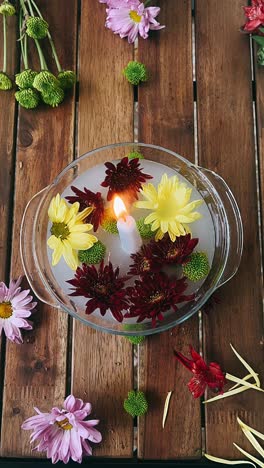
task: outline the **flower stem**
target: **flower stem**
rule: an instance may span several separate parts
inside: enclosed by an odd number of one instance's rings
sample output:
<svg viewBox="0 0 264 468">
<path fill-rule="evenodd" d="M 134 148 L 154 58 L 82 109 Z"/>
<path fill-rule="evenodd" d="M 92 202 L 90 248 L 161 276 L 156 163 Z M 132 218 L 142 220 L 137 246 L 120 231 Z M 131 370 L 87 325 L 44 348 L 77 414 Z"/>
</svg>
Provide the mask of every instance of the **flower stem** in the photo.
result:
<svg viewBox="0 0 264 468">
<path fill-rule="evenodd" d="M 40 63 L 41 70 L 46 70 L 48 69 L 46 61 L 38 40 L 36 39 L 34 39 L 36 47 L 38 52 Z"/>
<path fill-rule="evenodd" d="M 54 42 L 51 35 L 49 31 L 47 32 L 47 36 L 49 40 L 52 51 L 53 56 L 59 73 L 60 71 L 61 73 L 62 69 L 57 53 Z M 40 18 L 41 17 L 43 20 L 43 17 L 40 10 L 39 9 L 34 0 L 28 0 L 30 6 L 32 4 L 36 11 Z M 32 14 L 34 14 L 33 12 Z"/>
<path fill-rule="evenodd" d="M 146 0 L 144 3 L 144 7 L 145 7 L 149 4 L 151 0 Z"/>
<path fill-rule="evenodd" d="M 24 14 L 24 16 L 29 16 L 29 14 L 26 6 L 24 0 L 20 0 L 20 4 Z"/>
<path fill-rule="evenodd" d="M 19 24 L 20 38 L 21 52 L 25 69 L 28 69 L 28 63 L 27 44 L 27 38 L 26 33 L 23 38 L 23 26 L 22 9 L 20 9 L 19 16 Z"/>
<path fill-rule="evenodd" d="M 7 40 L 6 23 L 6 16 L 4 13 L 3 18 L 3 49 L 4 47 L 3 56 L 3 72 L 6 73 L 7 63 Z"/>
</svg>

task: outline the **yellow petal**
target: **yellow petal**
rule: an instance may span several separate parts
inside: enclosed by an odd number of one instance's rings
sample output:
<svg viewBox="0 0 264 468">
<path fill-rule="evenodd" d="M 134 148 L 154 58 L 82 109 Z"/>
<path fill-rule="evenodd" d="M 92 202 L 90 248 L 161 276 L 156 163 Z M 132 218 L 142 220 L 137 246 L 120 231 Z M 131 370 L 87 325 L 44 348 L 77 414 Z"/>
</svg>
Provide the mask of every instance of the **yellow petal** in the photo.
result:
<svg viewBox="0 0 264 468">
<path fill-rule="evenodd" d="M 260 386 L 260 381 L 257 374 L 256 373 L 253 369 L 241 356 L 236 350 L 230 342 L 230 346 L 233 351 L 238 358 L 244 366 L 252 375 L 255 380 L 256 383 L 259 388 Z"/>
<path fill-rule="evenodd" d="M 154 222 L 157 218 L 157 214 L 154 212 L 152 213 L 150 213 L 145 219 L 144 224 L 150 224 Z"/>
<path fill-rule="evenodd" d="M 47 245 L 52 249 L 56 249 L 60 243 L 61 241 L 54 235 L 52 235 L 52 237 L 51 235 L 47 241 Z"/>
<path fill-rule="evenodd" d="M 81 223 L 79 224 L 75 224 L 71 227 L 70 232 L 82 232 L 82 233 L 90 231 L 93 227 L 92 224 L 85 224 Z"/>
<path fill-rule="evenodd" d="M 64 222 L 65 216 L 67 212 L 68 208 L 66 201 L 63 199 L 61 199 L 59 194 L 57 194 L 55 198 L 54 196 L 50 204 L 48 209 L 48 213 L 49 219 L 53 222 Z"/>
<path fill-rule="evenodd" d="M 264 463 L 259 460 L 247 452 L 235 443 L 232 444 L 243 454 L 251 460 L 262 468 L 264 468 Z"/>
<path fill-rule="evenodd" d="M 134 205 L 136 208 L 147 209 L 153 209 L 153 205 L 154 206 L 152 202 L 148 201 L 137 201 L 139 202 L 135 202 Z"/>
<path fill-rule="evenodd" d="M 76 222 L 79 222 L 84 220 L 94 209 L 93 207 L 88 207 L 84 209 L 84 210 L 77 214 L 76 218 Z"/>
<path fill-rule="evenodd" d="M 255 464 L 247 461 L 245 460 L 235 460 L 235 461 L 224 459 L 223 458 L 215 457 L 205 453 L 204 456 L 209 460 L 213 462 L 224 464 L 232 465 L 236 465 L 245 464 L 254 466 L 256 468 Z"/>
<path fill-rule="evenodd" d="M 162 239 L 164 236 L 164 235 L 160 229 L 159 229 L 156 234 L 155 236 L 155 240 L 157 241 Z"/>
<path fill-rule="evenodd" d="M 248 430 L 253 434 L 254 434 L 262 440 L 264 440 L 264 434 L 260 433 L 260 432 L 244 423 L 238 416 L 237 419 L 237 420 L 241 428 L 243 429 L 243 428 Z"/>
<path fill-rule="evenodd" d="M 198 207 L 203 203 L 203 202 L 202 198 L 201 200 L 196 200 L 190 203 L 185 205 L 184 207 L 179 210 L 179 213 L 184 214 L 188 214 Z"/>
<path fill-rule="evenodd" d="M 69 206 L 64 220 L 64 222 L 68 224 L 68 225 L 70 229 L 71 225 L 75 223 L 75 219 L 77 214 L 79 210 L 80 205 L 78 202 L 74 202 L 70 207 Z"/>
<path fill-rule="evenodd" d="M 52 264 L 53 266 L 57 265 L 60 260 L 63 253 L 63 245 L 61 241 L 60 240 L 57 246 L 54 250 L 52 256 Z"/>
<path fill-rule="evenodd" d="M 169 232 L 168 231 L 168 221 L 161 221 L 160 224 L 161 229 L 163 233 Z"/>
<path fill-rule="evenodd" d="M 76 270 L 76 267 L 77 269 L 79 263 L 77 251 L 72 249 L 72 248 L 68 240 L 65 240 L 61 243 L 63 243 L 63 256 L 67 264 L 72 270 Z"/>
<path fill-rule="evenodd" d="M 164 408 L 164 409 L 162 421 L 162 428 L 166 427 L 165 426 L 165 424 L 166 420 L 169 407 L 170 400 L 172 393 L 172 391 L 171 391 L 169 392 L 168 393 L 165 401 Z"/>
<path fill-rule="evenodd" d="M 96 241 L 97 243 L 97 238 L 94 236 L 87 233 L 72 232 L 68 237 L 68 240 L 72 248 L 78 250 L 84 250 L 89 249 Z"/>
</svg>

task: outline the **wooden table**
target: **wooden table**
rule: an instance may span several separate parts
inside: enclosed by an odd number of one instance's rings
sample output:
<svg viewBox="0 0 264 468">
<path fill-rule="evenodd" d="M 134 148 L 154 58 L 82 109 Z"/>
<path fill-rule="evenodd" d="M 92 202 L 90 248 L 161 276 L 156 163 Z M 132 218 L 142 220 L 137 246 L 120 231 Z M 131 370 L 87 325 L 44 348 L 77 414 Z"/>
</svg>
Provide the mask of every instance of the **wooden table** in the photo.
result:
<svg viewBox="0 0 264 468">
<path fill-rule="evenodd" d="M 202 333 L 203 348 L 206 358 L 220 363 L 233 374 L 243 376 L 243 370 L 229 347 L 230 341 L 263 377 L 263 347 L 261 311 L 261 281 L 259 231 L 261 189 L 264 183 L 263 161 L 264 141 L 264 70 L 251 63 L 249 38 L 238 31 L 244 20 L 242 7 L 246 0 L 196 0 L 194 12 L 190 0 L 164 0 L 159 3 L 162 9 L 159 19 L 167 29 L 152 34 L 150 40 L 139 40 L 138 50 L 104 28 L 105 8 L 96 0 L 54 0 L 50 2 L 39 0 L 43 12 L 51 24 L 64 68 L 78 69 L 79 87 L 56 109 L 41 108 L 33 111 L 17 108 L 12 92 L 0 94 L 0 181 L 1 219 L 0 242 L 0 280 L 7 280 L 22 273 L 19 249 L 19 232 L 23 211 L 29 199 L 52 180 L 72 159 L 96 147 L 116 142 L 133 141 L 135 137 L 134 125 L 138 116 L 138 139 L 143 142 L 161 145 L 177 152 L 187 158 L 213 170 L 223 176 L 234 192 L 241 210 L 244 226 L 244 252 L 239 272 L 220 292 L 221 301 L 207 316 L 203 314 L 200 329 L 198 315 L 168 332 L 148 338 L 139 349 L 139 377 L 133 381 L 133 346 L 124 338 L 98 332 L 43 304 L 39 304 L 33 331 L 26 334 L 24 345 L 1 342 L 1 390 L 2 398 L 1 457 L 32 457 L 28 432 L 20 430 L 21 422 L 33 413 L 33 404 L 44 410 L 61 403 L 69 392 L 92 402 L 100 419 L 104 442 L 93 451 L 97 457 L 133 458 L 133 421 L 122 410 L 123 399 L 134 385 L 146 392 L 150 408 L 147 416 L 138 421 L 137 459 L 180 460 L 200 459 L 203 450 L 220 457 L 239 458 L 239 452 L 232 446 L 233 441 L 250 450 L 236 423 L 236 415 L 263 432 L 264 421 L 262 393 L 250 391 L 205 407 L 198 400 L 194 400 L 186 387 L 190 374 L 171 357 L 173 348 L 186 353 L 190 343 L 198 349 Z M 147 65 L 151 75 L 150 81 L 136 90 L 122 77 L 122 68 L 135 56 Z M 15 50 L 15 29 L 11 18 L 7 23 L 13 39 L 11 54 L 10 72 L 20 65 Z M 166 426 L 162 431 L 161 422 L 165 397 L 169 390 L 174 390 Z"/>
</svg>

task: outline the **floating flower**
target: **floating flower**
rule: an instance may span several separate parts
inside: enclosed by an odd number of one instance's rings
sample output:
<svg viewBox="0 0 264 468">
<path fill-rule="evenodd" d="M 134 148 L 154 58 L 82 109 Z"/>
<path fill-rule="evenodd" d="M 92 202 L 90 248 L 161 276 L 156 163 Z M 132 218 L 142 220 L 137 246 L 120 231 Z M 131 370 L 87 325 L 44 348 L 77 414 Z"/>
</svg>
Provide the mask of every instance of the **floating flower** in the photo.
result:
<svg viewBox="0 0 264 468">
<path fill-rule="evenodd" d="M 3 282 L 0 282 L 0 335 L 3 329 L 7 338 L 15 343 L 22 343 L 21 329 L 29 330 L 33 329 L 31 323 L 27 320 L 38 303 L 32 302 L 33 298 L 30 294 L 30 290 L 22 290 L 20 286 L 23 277 L 19 277 L 18 281 L 11 280 L 8 288 Z"/>
<path fill-rule="evenodd" d="M 15 82 L 20 89 L 24 89 L 33 88 L 33 84 L 34 80 L 38 73 L 37 72 L 30 69 L 27 69 L 15 75 Z"/>
<path fill-rule="evenodd" d="M 22 429 L 33 431 L 30 438 L 31 443 L 37 441 L 37 446 L 34 448 L 39 452 L 47 452 L 47 458 L 51 458 L 53 463 L 60 461 L 67 463 L 71 459 L 81 464 L 83 456 L 92 455 L 92 449 L 89 442 L 100 443 L 102 439 L 101 433 L 93 427 L 99 423 L 99 420 L 86 420 L 87 416 L 91 413 L 92 407 L 90 403 L 85 403 L 80 399 L 75 398 L 73 395 L 69 395 L 64 401 L 62 410 L 56 407 L 52 408 L 50 412 L 46 413 L 41 412 L 38 408 L 34 408 L 37 414 L 27 419 L 22 425 Z"/>
<path fill-rule="evenodd" d="M 188 295 L 183 294 L 187 287 L 184 276 L 182 279 L 170 278 L 163 272 L 158 272 L 148 277 L 147 282 L 144 278 L 135 281 L 135 286 L 128 289 L 128 296 L 131 303 L 130 311 L 125 314 L 126 318 L 138 317 L 137 322 L 141 322 L 145 319 L 152 319 L 152 326 L 155 327 L 157 322 L 164 320 L 163 313 L 168 311 L 172 308 L 176 312 L 178 309 L 176 304 L 194 299 L 194 294 Z"/>
<path fill-rule="evenodd" d="M 87 207 L 91 207 L 92 209 L 91 213 L 90 213 L 85 221 L 91 223 L 95 232 L 96 232 L 103 219 L 104 215 L 104 201 L 100 192 L 95 193 L 85 187 L 84 187 L 83 191 L 71 185 L 71 189 L 75 194 L 75 196 L 67 196 L 66 199 L 71 203 L 79 202 L 81 211 Z"/>
<path fill-rule="evenodd" d="M 146 201 L 137 201 L 135 204 L 136 207 L 152 210 L 152 213 L 145 218 L 145 224 L 152 224 L 152 231 L 158 230 L 155 237 L 156 241 L 162 239 L 167 232 L 174 243 L 176 237 L 184 235 L 190 231 L 188 224 L 193 222 L 201 218 L 201 214 L 193 210 L 202 204 L 204 200 L 197 200 L 190 202 L 190 198 L 192 193 L 192 189 L 187 187 L 185 183 L 180 182 L 177 176 L 168 177 L 165 172 L 162 177 L 157 189 L 150 183 L 144 185 L 141 192 Z"/>
<path fill-rule="evenodd" d="M 147 412 L 148 408 L 148 403 L 145 396 L 144 392 L 132 390 L 128 392 L 128 397 L 124 401 L 124 407 L 125 411 L 131 415 L 132 417 L 141 416 L 145 414 Z"/>
<path fill-rule="evenodd" d="M 97 270 L 94 266 L 89 266 L 83 263 L 82 267 L 77 268 L 74 279 L 68 281 L 68 283 L 74 286 L 75 291 L 71 293 L 71 296 L 82 296 L 90 299 L 86 304 L 86 313 L 91 314 L 98 308 L 103 317 L 109 309 L 116 321 L 122 322 L 123 318 L 122 310 L 127 310 L 129 306 L 126 297 L 126 290 L 124 286 L 128 278 L 119 276 L 119 268 L 113 269 L 113 265 L 110 261 L 108 265 L 105 265 L 103 260 Z"/>
<path fill-rule="evenodd" d="M 146 182 L 147 179 L 153 179 L 150 175 L 143 173 L 139 162 L 137 158 L 130 160 L 125 156 L 116 166 L 110 162 L 105 163 L 106 168 L 106 175 L 105 180 L 100 184 L 104 187 L 109 187 L 107 198 L 107 200 L 111 200 L 115 195 L 124 194 L 129 196 L 129 198 L 136 199 L 138 198 L 138 193 L 142 187 L 142 184 Z"/>
<path fill-rule="evenodd" d="M 213 391 L 217 393 L 222 394 L 226 381 L 225 375 L 218 364 L 213 362 L 207 365 L 201 356 L 190 345 L 190 352 L 192 359 L 189 359 L 183 355 L 179 352 L 174 351 L 174 354 L 177 360 L 181 362 L 185 367 L 191 371 L 194 375 L 188 384 L 188 387 L 192 394 L 194 398 L 198 398 L 203 395 L 207 386 Z"/>
<path fill-rule="evenodd" d="M 69 207 L 64 199 L 62 199 L 58 193 L 52 200 L 49 207 L 48 214 L 49 218 L 52 223 L 51 229 L 50 231 L 52 235 L 47 242 L 49 247 L 54 250 L 52 257 L 52 265 L 56 266 L 62 256 L 63 256 L 67 264 L 72 270 L 76 270 L 79 263 L 78 256 L 78 250 L 85 250 L 91 247 L 98 240 L 95 236 L 88 233 L 92 228 L 92 224 L 84 224 L 83 220 L 90 214 L 92 208 L 87 208 L 79 213 L 79 203 L 77 202 Z"/>
<path fill-rule="evenodd" d="M 133 344 L 135 345 L 139 345 L 140 344 L 144 341 L 145 341 L 145 336 L 139 336 L 133 335 L 135 336 L 126 336 L 125 338 Z"/>
<path fill-rule="evenodd" d="M 128 37 L 128 43 L 134 43 L 138 35 L 138 34 L 145 39 L 148 38 L 149 30 L 158 30 L 163 28 L 166 26 L 162 26 L 155 19 L 160 12 L 160 7 L 146 7 L 138 0 L 131 0 L 127 2 L 123 2 L 123 5 L 117 4 L 117 8 L 109 5 L 107 12 L 106 27 L 112 30 L 115 34 L 119 34 L 121 38 Z"/>
<path fill-rule="evenodd" d="M 136 221 L 137 228 L 139 232 L 141 237 L 144 239 L 150 239 L 154 237 L 156 233 L 151 230 L 151 225 L 149 224 L 145 224 L 145 218 L 141 218 Z"/>
<path fill-rule="evenodd" d="M 109 210 L 105 210 L 105 211 L 101 226 L 103 230 L 110 234 L 117 235 L 118 233 L 117 225 L 117 221 L 109 212 Z"/>
<path fill-rule="evenodd" d="M 160 266 L 155 257 L 153 257 L 152 251 L 150 247 L 147 245 L 142 245 L 140 249 L 137 253 L 133 254 L 131 254 L 131 258 L 134 262 L 130 266 L 129 274 L 132 275 L 143 275 L 151 273 L 160 269 Z"/>
<path fill-rule="evenodd" d="M 85 250 L 79 252 L 79 258 L 81 262 L 81 263 L 92 264 L 98 264 L 101 262 L 105 255 L 106 249 L 105 245 L 99 240 L 89 249 Z"/>
<path fill-rule="evenodd" d="M 142 63 L 137 61 L 130 61 L 126 67 L 124 68 L 123 73 L 127 80 L 127 81 L 133 85 L 139 85 L 140 82 L 146 82 L 148 79 L 148 74 L 146 66 Z"/>
<path fill-rule="evenodd" d="M 190 234 L 185 234 L 187 235 L 177 237 L 174 243 L 167 234 L 162 239 L 157 242 L 151 242 L 150 248 L 151 248 L 153 255 L 157 256 L 157 260 L 161 265 L 172 264 L 183 264 L 188 261 L 188 256 L 192 253 L 198 242 L 198 238 L 194 238 L 192 239 Z"/>
<path fill-rule="evenodd" d="M 131 152 L 127 155 L 128 159 L 144 159 L 144 158 L 143 154 L 137 151 L 133 151 Z"/>
<path fill-rule="evenodd" d="M 205 252 L 193 252 L 190 256 L 188 262 L 183 265 L 183 274 L 190 280 L 194 282 L 199 281 L 207 276 L 210 270 L 210 267 L 207 255 Z"/>
<path fill-rule="evenodd" d="M 252 0 L 252 2 L 251 6 L 247 6 L 243 7 L 244 9 L 245 14 L 248 19 L 243 28 L 244 31 L 251 33 L 255 32 L 263 23 L 264 25 L 264 0 Z"/>
</svg>

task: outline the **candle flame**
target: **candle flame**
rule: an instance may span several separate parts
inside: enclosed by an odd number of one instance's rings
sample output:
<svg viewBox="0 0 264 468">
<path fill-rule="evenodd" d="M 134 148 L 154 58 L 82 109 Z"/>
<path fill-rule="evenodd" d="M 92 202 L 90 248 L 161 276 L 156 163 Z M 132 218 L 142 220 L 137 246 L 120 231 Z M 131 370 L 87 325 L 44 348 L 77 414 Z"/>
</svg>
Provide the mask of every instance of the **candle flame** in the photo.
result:
<svg viewBox="0 0 264 468">
<path fill-rule="evenodd" d="M 123 201 L 119 196 L 115 196 L 113 206 L 114 212 L 118 220 L 120 217 L 124 217 L 127 213 L 127 210 L 125 205 Z"/>
</svg>

